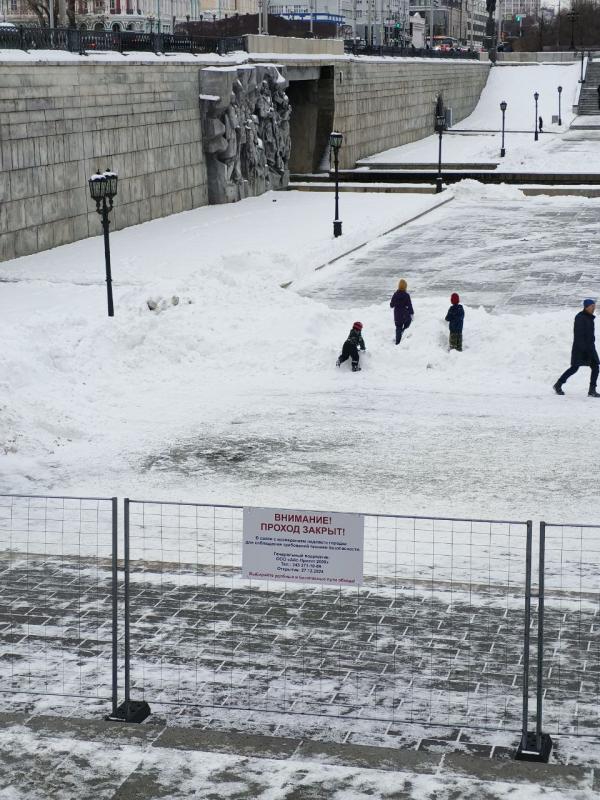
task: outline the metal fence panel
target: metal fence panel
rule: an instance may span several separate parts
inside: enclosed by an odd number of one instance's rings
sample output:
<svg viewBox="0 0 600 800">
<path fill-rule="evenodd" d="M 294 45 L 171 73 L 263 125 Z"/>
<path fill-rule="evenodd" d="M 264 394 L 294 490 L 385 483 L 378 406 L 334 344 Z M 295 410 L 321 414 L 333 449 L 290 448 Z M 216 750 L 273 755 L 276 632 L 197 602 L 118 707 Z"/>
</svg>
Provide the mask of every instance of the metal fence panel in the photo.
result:
<svg viewBox="0 0 600 800">
<path fill-rule="evenodd" d="M 365 582 L 361 587 L 344 588 L 247 580 L 241 577 L 242 507 L 126 501 L 126 528 L 129 532 L 129 635 L 131 697 L 148 703 L 301 714 L 521 730 L 523 693 L 524 617 L 528 523 L 365 515 Z"/>
<path fill-rule="evenodd" d="M 540 580 L 543 615 L 539 639 L 538 730 L 542 727 L 541 713 L 543 709 L 543 729 L 549 733 L 600 736 L 600 525 L 542 523 L 540 533 Z"/>
<path fill-rule="evenodd" d="M 116 706 L 116 567 L 117 499 L 0 495 L 0 596 L 2 600 L 2 612 L 0 616 L 0 692 L 20 696 L 24 703 L 32 695 L 111 700 Z"/>
</svg>

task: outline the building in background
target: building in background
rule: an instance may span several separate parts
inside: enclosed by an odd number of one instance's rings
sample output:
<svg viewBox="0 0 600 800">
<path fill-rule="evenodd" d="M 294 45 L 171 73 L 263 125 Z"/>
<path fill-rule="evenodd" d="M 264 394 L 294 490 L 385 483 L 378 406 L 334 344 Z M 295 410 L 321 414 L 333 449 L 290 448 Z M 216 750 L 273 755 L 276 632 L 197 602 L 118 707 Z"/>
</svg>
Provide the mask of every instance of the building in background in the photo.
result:
<svg viewBox="0 0 600 800">
<path fill-rule="evenodd" d="M 257 13 L 258 7 L 258 0 L 75 0 L 74 10 L 77 27 L 90 30 L 125 30 L 142 32 L 157 31 L 169 33 L 174 30 L 175 24 L 204 19 L 221 18 L 226 15 Z M 39 17 L 26 0 L 0 0 L 2 4 L 2 18 L 16 24 L 39 25 Z"/>
<path fill-rule="evenodd" d="M 481 47 L 485 34 L 487 15 L 485 0 L 434 0 L 433 7 L 433 35 L 452 37 L 462 44 L 475 48 Z M 410 13 L 418 12 L 426 21 L 426 35 L 429 42 L 430 33 L 432 4 L 426 0 L 410 0 Z"/>
</svg>

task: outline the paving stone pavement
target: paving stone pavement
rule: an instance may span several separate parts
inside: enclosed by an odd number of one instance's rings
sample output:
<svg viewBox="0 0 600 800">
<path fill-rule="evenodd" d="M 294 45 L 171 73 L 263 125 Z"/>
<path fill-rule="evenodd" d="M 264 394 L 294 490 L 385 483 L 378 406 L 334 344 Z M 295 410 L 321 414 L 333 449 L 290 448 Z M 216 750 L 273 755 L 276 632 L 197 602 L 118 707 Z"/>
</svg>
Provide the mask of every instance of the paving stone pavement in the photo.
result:
<svg viewBox="0 0 600 800">
<path fill-rule="evenodd" d="M 314 587 L 292 589 L 280 584 L 251 588 L 233 574 L 199 566 L 179 574 L 148 567 L 133 576 L 131 596 L 131 674 L 133 699 L 147 699 L 158 718 L 175 719 L 181 724 L 207 724 L 207 718 L 225 726 L 251 714 L 258 731 L 279 733 L 296 725 L 325 732 L 341 741 L 365 741 L 375 734 L 381 743 L 402 743 L 402 723 L 421 724 L 427 731 L 418 738 L 438 742 L 435 725 L 457 732 L 475 727 L 501 732 L 514 742 L 521 725 L 523 634 L 523 607 L 515 588 L 453 585 L 434 587 L 409 582 L 350 590 Z M 49 696 L 55 695 L 55 704 L 76 705 L 75 697 L 95 709 L 109 709 L 111 681 L 111 621 L 110 570 L 87 571 L 85 560 L 17 555 L 3 567 L 1 596 L 4 612 L 0 628 L 0 679 L 7 709 L 32 710 L 49 707 Z M 545 719 L 550 733 L 598 734 L 598 606 L 591 602 L 574 603 L 571 598 L 546 604 Z M 533 651 L 529 684 L 535 686 Z M 122 659 L 123 642 L 120 630 L 119 653 Z M 124 685 L 121 659 L 119 686 Z"/>
<path fill-rule="evenodd" d="M 521 797 L 549 793 L 556 800 L 591 800 L 600 787 L 598 759 L 577 765 L 515 763 L 507 758 L 482 758 L 450 748 L 436 753 L 402 749 L 310 741 L 305 739 L 168 728 L 159 724 L 129 725 L 99 721 L 13 714 L 0 716 L 0 792 L 6 797 L 76 800 L 88 794 L 98 800 L 153 800 L 161 798 L 188 798 L 248 800 L 339 800 L 351 796 L 360 800 L 376 797 L 386 800 L 500 800 L 509 796 Z"/>
<path fill-rule="evenodd" d="M 298 291 L 302 294 L 316 297 L 333 308 L 364 307 L 389 301 L 399 277 L 406 277 L 417 314 L 419 297 L 448 296 L 459 287 L 461 295 L 470 306 L 483 306 L 515 313 L 528 311 L 532 305 L 546 307 L 579 307 L 583 298 L 597 291 L 597 263 L 600 256 L 600 242 L 595 234 L 596 210 L 588 199 L 549 200 L 543 197 L 526 199 L 496 198 L 491 194 L 489 199 L 473 201 L 462 197 L 404 228 L 373 243 L 320 272 Z"/>
</svg>

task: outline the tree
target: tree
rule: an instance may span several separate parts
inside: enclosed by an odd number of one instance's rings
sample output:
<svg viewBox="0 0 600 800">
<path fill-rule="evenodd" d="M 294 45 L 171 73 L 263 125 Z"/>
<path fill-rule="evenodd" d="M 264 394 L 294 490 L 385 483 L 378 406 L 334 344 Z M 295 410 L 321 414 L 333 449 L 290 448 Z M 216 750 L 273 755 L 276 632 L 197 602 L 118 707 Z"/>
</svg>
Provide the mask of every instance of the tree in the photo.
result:
<svg viewBox="0 0 600 800">
<path fill-rule="evenodd" d="M 50 2 L 53 2 L 53 10 L 55 25 L 57 27 L 59 16 L 59 0 L 26 0 L 27 5 L 38 18 L 41 27 L 49 27 L 50 21 Z M 67 23 L 68 27 L 76 27 L 75 0 L 66 0 L 66 7 Z"/>
</svg>

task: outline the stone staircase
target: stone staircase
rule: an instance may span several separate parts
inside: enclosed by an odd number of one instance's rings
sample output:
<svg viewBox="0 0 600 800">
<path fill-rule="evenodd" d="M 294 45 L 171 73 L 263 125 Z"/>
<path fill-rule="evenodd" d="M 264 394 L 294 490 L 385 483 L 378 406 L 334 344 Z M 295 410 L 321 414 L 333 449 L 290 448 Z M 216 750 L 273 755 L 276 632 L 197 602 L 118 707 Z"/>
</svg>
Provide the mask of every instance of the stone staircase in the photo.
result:
<svg viewBox="0 0 600 800">
<path fill-rule="evenodd" d="M 598 96 L 598 87 L 600 84 L 600 60 L 588 61 L 585 77 L 585 82 L 582 86 L 578 105 L 578 115 L 600 115 Z"/>
</svg>

